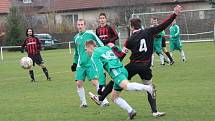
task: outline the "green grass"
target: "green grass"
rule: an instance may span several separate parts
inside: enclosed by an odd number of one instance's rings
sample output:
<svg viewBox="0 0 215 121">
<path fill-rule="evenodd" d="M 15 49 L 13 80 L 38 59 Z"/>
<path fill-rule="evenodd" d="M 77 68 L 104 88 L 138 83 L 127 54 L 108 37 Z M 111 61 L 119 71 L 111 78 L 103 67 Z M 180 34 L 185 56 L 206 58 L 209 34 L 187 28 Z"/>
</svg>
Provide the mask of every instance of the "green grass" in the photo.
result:
<svg viewBox="0 0 215 121">
<path fill-rule="evenodd" d="M 70 71 L 70 67 L 72 60 L 72 55 L 69 54 L 68 50 L 52 50 L 48 51 L 43 51 L 42 55 L 46 63 L 48 69 L 53 79 L 51 82 L 47 81 L 41 69 L 37 66 L 35 68 L 35 75 L 37 83 L 31 83 L 27 71 L 19 67 L 19 59 L 26 55 L 19 52 L 4 52 L 5 61 L 0 61 L 0 121 L 124 121 L 127 117 L 127 113 L 111 102 L 111 106 L 104 108 L 99 107 L 90 100 L 87 94 L 87 101 L 90 108 L 84 109 L 80 109 L 79 106 L 80 102 L 76 92 L 76 88 L 74 80 L 74 74 Z M 141 92 L 129 92 L 123 91 L 122 96 L 131 106 L 135 108 L 138 113 L 134 121 L 211 121 L 215 120 L 214 104 L 215 96 L 214 90 L 215 88 L 215 47 L 214 43 L 197 43 L 193 44 L 185 44 L 184 49 L 187 59 L 186 63 L 181 62 L 179 56 L 179 52 L 174 52 L 174 57 L 176 61 L 173 66 L 159 66 L 159 61 L 156 55 L 156 64 L 153 68 L 153 80 L 158 90 L 157 102 L 159 110 L 167 112 L 167 116 L 157 119 L 152 117 L 150 111 L 149 105 L 147 101 L 146 94 Z M 85 83 L 86 92 L 91 91 L 95 92 L 95 89 L 91 86 L 89 82 Z M 136 76 L 131 81 L 141 82 L 140 77 Z M 128 56 L 124 61 L 125 65 L 128 61 Z"/>
</svg>

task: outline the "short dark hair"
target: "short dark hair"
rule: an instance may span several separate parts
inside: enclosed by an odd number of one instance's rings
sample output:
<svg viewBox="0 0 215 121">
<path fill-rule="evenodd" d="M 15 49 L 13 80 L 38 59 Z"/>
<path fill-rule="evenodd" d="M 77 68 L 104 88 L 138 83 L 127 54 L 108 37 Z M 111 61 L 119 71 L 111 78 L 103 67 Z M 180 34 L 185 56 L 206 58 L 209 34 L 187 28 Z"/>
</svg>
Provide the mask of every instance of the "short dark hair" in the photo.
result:
<svg viewBox="0 0 215 121">
<path fill-rule="evenodd" d="M 105 16 L 105 18 L 107 18 L 105 13 L 101 13 L 100 12 L 99 17 L 101 16 Z"/>
<path fill-rule="evenodd" d="M 141 20 L 137 18 L 134 18 L 130 20 L 130 24 L 132 28 L 133 27 L 135 29 L 140 29 L 141 27 Z"/>
</svg>

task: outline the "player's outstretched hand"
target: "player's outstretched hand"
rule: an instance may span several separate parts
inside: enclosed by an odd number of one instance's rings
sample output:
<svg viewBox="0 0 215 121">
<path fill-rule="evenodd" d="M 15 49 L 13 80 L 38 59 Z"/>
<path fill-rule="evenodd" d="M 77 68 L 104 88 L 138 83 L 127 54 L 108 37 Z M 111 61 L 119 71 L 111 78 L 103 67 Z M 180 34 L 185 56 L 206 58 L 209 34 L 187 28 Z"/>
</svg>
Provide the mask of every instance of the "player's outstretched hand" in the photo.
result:
<svg viewBox="0 0 215 121">
<path fill-rule="evenodd" d="M 110 42 L 107 44 L 107 45 L 112 48 L 113 46 L 114 48 L 115 44 Z"/>
<path fill-rule="evenodd" d="M 177 16 L 182 10 L 182 7 L 180 5 L 176 5 L 178 6 L 174 7 L 174 12 Z"/>
</svg>

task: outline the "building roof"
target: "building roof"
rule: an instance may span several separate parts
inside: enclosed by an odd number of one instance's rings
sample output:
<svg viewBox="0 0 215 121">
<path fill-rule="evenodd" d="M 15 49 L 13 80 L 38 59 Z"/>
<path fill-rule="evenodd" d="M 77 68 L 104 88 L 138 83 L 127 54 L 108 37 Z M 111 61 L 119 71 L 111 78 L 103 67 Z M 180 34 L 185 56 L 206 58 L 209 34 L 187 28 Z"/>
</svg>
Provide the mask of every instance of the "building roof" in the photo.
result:
<svg viewBox="0 0 215 121">
<path fill-rule="evenodd" d="M 42 12 L 55 11 L 60 12 L 74 10 L 72 11 L 78 10 L 85 9 L 92 9 L 105 8 L 109 7 L 124 6 L 136 5 L 153 4 L 163 4 L 167 3 L 182 2 L 198 2 L 207 1 L 205 0 L 54 0 L 54 3 L 52 0 L 49 4 L 51 5 L 47 8 L 42 10 Z"/>
<path fill-rule="evenodd" d="M 9 13 L 9 12 L 11 5 L 11 0 L 0 0 L 0 14 L 2 14 Z"/>
</svg>

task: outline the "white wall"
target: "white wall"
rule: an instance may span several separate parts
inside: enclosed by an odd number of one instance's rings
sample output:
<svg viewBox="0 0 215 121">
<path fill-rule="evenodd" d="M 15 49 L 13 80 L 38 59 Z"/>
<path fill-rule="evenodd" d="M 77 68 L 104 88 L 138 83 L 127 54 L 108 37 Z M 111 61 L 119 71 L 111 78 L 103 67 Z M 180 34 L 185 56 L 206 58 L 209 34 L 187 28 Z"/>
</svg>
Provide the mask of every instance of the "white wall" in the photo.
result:
<svg viewBox="0 0 215 121">
<path fill-rule="evenodd" d="M 102 10 L 98 10 L 99 9 L 95 10 L 86 10 L 74 12 L 61 13 L 57 13 L 55 17 L 56 23 L 62 23 L 62 18 L 63 20 L 62 15 L 78 14 L 76 15 L 78 15 L 78 19 L 82 19 L 86 20 L 86 21 L 89 26 L 90 23 L 90 26 L 97 26 L 98 22 L 98 17 L 101 12 L 102 12 L 106 13 L 108 20 L 114 20 L 114 19 L 117 15 L 118 14 L 114 11 L 110 9 Z"/>
</svg>

